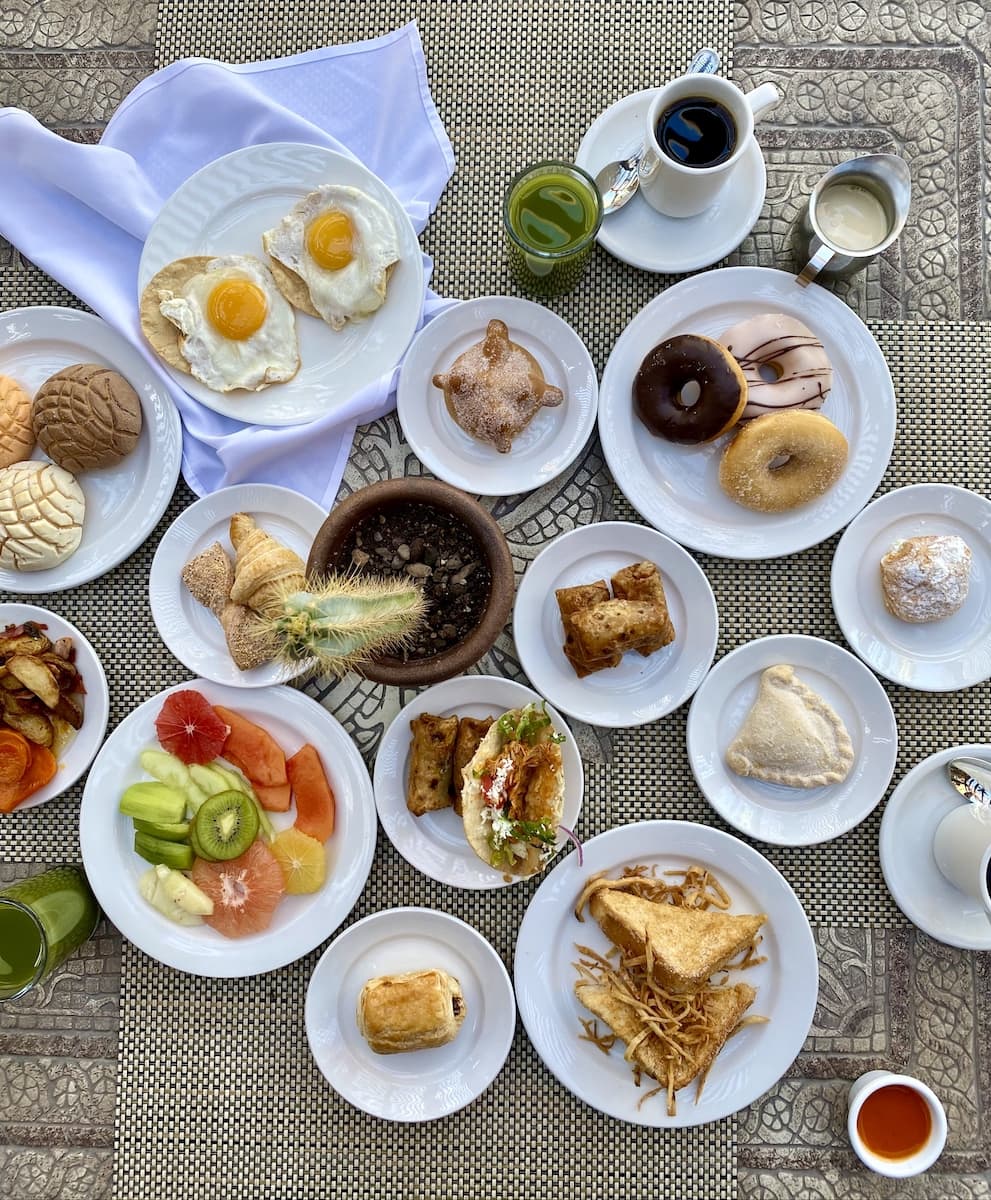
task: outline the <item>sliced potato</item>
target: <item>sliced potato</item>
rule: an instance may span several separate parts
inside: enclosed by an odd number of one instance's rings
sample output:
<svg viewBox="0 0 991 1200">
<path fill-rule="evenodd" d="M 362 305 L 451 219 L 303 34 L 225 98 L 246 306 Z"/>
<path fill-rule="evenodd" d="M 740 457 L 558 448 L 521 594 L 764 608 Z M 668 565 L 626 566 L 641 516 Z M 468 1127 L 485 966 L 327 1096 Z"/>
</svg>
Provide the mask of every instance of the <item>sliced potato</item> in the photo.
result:
<svg viewBox="0 0 991 1200">
<path fill-rule="evenodd" d="M 14 712 L 6 710 L 3 715 L 3 723 L 22 735 L 30 741 L 50 748 L 54 740 L 54 730 L 51 722 L 45 715 Z"/>
<path fill-rule="evenodd" d="M 82 727 L 83 717 L 82 710 L 68 694 L 63 694 L 59 696 L 59 701 L 50 715 L 50 720 L 57 718 L 77 730 Z"/>
<path fill-rule="evenodd" d="M 6 666 L 9 672 L 43 701 L 48 708 L 55 709 L 59 703 L 60 691 L 57 679 L 44 661 L 38 655 L 16 654 L 8 658 Z"/>
</svg>

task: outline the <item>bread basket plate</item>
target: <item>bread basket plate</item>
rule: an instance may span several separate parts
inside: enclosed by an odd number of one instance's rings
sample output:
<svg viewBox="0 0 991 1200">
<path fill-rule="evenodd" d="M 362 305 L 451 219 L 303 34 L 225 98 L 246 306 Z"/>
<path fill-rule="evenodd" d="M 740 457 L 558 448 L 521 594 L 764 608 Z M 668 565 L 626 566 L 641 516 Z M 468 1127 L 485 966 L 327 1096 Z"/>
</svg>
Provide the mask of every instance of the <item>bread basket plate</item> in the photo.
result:
<svg viewBox="0 0 991 1200">
<path fill-rule="evenodd" d="M 978 493 L 947 484 L 917 484 L 889 492 L 872 502 L 846 529 L 834 553 L 831 574 L 832 601 L 837 621 L 850 647 L 875 671 L 898 684 L 915 690 L 941 692 L 970 687 L 991 677 L 991 501 Z M 972 550 L 972 562 L 967 599 L 957 612 L 941 620 L 913 624 L 893 616 L 885 606 L 880 577 L 880 560 L 896 540 L 926 535 L 958 535 Z"/>
<path fill-rule="evenodd" d="M 174 260 L 191 256 L 237 254 L 254 256 L 267 263 L 261 235 L 276 226 L 298 201 L 322 184 L 334 183 L 358 188 L 379 202 L 394 220 L 401 257 L 390 273 L 386 298 L 381 308 L 363 320 L 349 322 L 339 331 L 323 321 L 295 310 L 301 367 L 293 379 L 255 392 L 241 390 L 225 393 L 212 390 L 191 375 L 163 365 L 180 387 L 209 409 L 242 422 L 276 426 L 303 424 L 338 412 L 358 391 L 388 374 L 405 351 L 419 322 L 424 296 L 423 260 L 417 237 L 409 216 L 391 189 L 358 160 L 317 145 L 276 142 L 243 147 L 206 165 L 184 182 L 164 204 L 146 240 L 139 267 L 138 296 L 155 273 Z"/>
<path fill-rule="evenodd" d="M 244 688 L 258 688 L 286 682 L 307 670 L 305 662 L 294 669 L 273 663 L 241 671 L 231 658 L 218 617 L 192 597 L 180 575 L 189 561 L 218 541 L 233 560 L 234 556 L 229 534 L 230 517 L 241 512 L 251 515 L 259 526 L 306 561 L 314 536 L 326 518 L 326 511 L 313 501 L 289 489 L 267 484 L 243 484 L 225 488 L 193 503 L 181 513 L 163 535 L 153 559 L 149 582 L 149 597 L 156 628 L 173 655 L 193 673 L 217 683 Z"/>
<path fill-rule="evenodd" d="M 844 301 L 817 285 L 800 288 L 791 274 L 766 268 L 739 267 L 715 270 L 680 281 L 649 302 L 623 331 L 608 359 L 600 387 L 598 425 L 605 457 L 615 480 L 633 507 L 651 524 L 688 548 L 726 558 L 753 560 L 786 556 L 817 544 L 847 525 L 872 497 L 886 469 L 892 450 L 896 421 L 895 395 L 885 358 L 869 330 Z M 702 446 L 681 446 L 651 434 L 633 411 L 632 381 L 647 353 L 666 338 L 691 332 L 717 339 L 735 323 L 766 313 L 782 313 L 801 320 L 822 342 L 832 366 L 832 387 L 820 411 L 846 436 L 850 454 L 840 479 L 828 492 L 811 502 L 781 513 L 758 513 L 733 502 L 719 484 L 719 468 L 729 435 Z"/>
<path fill-rule="evenodd" d="M 818 993 L 818 963 L 815 943 L 806 914 L 788 882 L 761 854 L 732 835 L 710 827 L 683 821 L 661 820 L 631 824 L 610 830 L 585 843 L 583 866 L 572 852 L 550 872 L 530 901 L 517 938 L 514 969 L 516 995 L 523 1023 L 539 1056 L 564 1087 L 593 1108 L 630 1123 L 659 1128 L 689 1127 L 721 1119 L 752 1103 L 779 1080 L 798 1054 L 811 1027 Z M 634 864 L 657 868 L 658 873 L 697 865 L 712 871 L 729 894 L 731 913 L 767 913 L 759 949 L 767 961 L 743 971 L 731 971 L 731 981 L 751 984 L 758 994 L 747 1014 L 768 1017 L 767 1023 L 747 1026 L 731 1037 L 716 1056 L 697 1102 L 694 1081 L 677 1093 L 677 1115 L 668 1117 L 664 1093 L 638 1104 L 642 1096 L 656 1085 L 645 1075 L 638 1089 L 619 1041 L 607 1055 L 582 1036 L 581 1020 L 592 1017 L 575 996 L 577 943 L 604 955 L 612 944 L 586 910 L 584 922 L 577 921 L 573 910 L 587 880 L 600 871 L 615 877 Z"/>
<path fill-rule="evenodd" d="M 515 1032 L 516 1014 L 512 986 L 503 962 L 491 945 L 473 927 L 448 914 L 428 908 L 402 907 L 377 912 L 355 923 L 335 939 L 316 965 L 307 990 L 305 1016 L 307 1038 L 317 1066 L 334 1089 L 348 1102 L 374 1116 L 398 1122 L 422 1122 L 454 1113 L 478 1097 L 497 1076 L 507 1058 Z M 455 1037 L 444 1045 L 408 1052 L 384 1054 L 374 1053 L 357 1028 L 356 1011 L 361 989 L 370 978 L 427 969 L 442 969 L 459 981 L 466 1006 L 465 1018 Z"/>
<path fill-rule="evenodd" d="M 407 807 L 406 794 L 411 755 L 410 721 L 425 713 L 446 717 L 497 717 L 509 710 L 542 700 L 538 693 L 518 682 L 494 676 L 468 675 L 446 680 L 418 694 L 393 720 L 381 739 L 374 767 L 375 801 L 383 829 L 399 853 L 414 867 L 441 883 L 468 889 L 493 889 L 524 881 L 523 876 L 511 875 L 487 864 L 475 853 L 465 837 L 462 819 L 449 807 L 415 816 Z M 580 815 L 584 785 L 583 764 L 573 735 L 559 713 L 547 706 L 555 729 L 566 736 L 561 748 L 566 783 L 562 824 L 574 832 Z M 568 837 L 562 831 L 557 840 L 558 851 L 566 846 Z"/>
<path fill-rule="evenodd" d="M 862 822 L 880 802 L 891 780 L 897 757 L 897 726 L 890 702 L 878 679 L 849 651 L 823 639 L 797 635 L 780 635 L 753 640 L 727 654 L 712 668 L 693 698 L 687 725 L 687 755 L 697 784 L 715 812 L 745 836 L 776 845 L 811 845 L 834 839 Z M 854 763 L 843 782 L 809 789 L 785 786 L 739 776 L 724 762 L 727 749 L 739 731 L 756 699 L 763 670 L 781 664 L 792 666 L 798 679 L 824 699 L 844 723 L 854 748 Z"/>
<path fill-rule="evenodd" d="M 404 360 L 397 393 L 397 413 L 407 440 L 419 459 L 439 478 L 474 495 L 509 496 L 534 490 L 560 475 L 579 455 L 595 427 L 598 384 L 594 364 L 581 338 L 562 318 L 542 305 L 521 298 L 494 296 L 463 302 L 440 313 L 418 333 Z M 456 358 L 485 338 L 489 320 L 498 319 L 507 324 L 510 339 L 536 358 L 547 382 L 564 392 L 564 401 L 556 407 L 542 407 L 505 453 L 469 435 L 455 422 L 446 405 L 443 391 L 432 383 L 435 375 L 449 371 Z"/>
<path fill-rule="evenodd" d="M 41 307 L 13 310 L 0 315 L 0 374 L 12 377 L 32 396 L 46 379 L 59 370 L 80 363 L 98 363 L 116 370 L 131 384 L 141 401 L 142 431 L 136 447 L 113 467 L 80 472 L 76 478 L 86 498 L 81 543 L 74 553 L 53 568 L 24 572 L 0 565 L 0 590 L 31 595 L 64 591 L 101 576 L 129 556 L 151 533 L 172 497 L 181 462 L 181 427 L 176 407 L 151 366 L 127 340 L 94 314 L 68 308 Z M 33 458 L 48 461 L 36 447 Z"/>
<path fill-rule="evenodd" d="M 85 688 L 85 695 L 73 697 L 82 704 L 83 723 L 58 757 L 58 770 L 51 781 L 17 806 L 14 814 L 34 808 L 62 794 L 81 777 L 95 757 L 103 740 L 109 716 L 109 697 L 107 681 L 102 665 L 92 644 L 75 626 L 56 613 L 32 605 L 9 603 L 0 605 L 0 629 L 30 621 L 45 627 L 44 632 L 52 642 L 65 637 L 71 638 L 75 653 L 74 662 Z"/>
<path fill-rule="evenodd" d="M 332 934 L 350 913 L 367 879 L 374 851 L 377 829 L 370 777 L 356 746 L 335 718 L 314 700 L 294 688 L 236 689 L 199 679 L 166 690 L 134 709 L 107 738 L 89 773 L 80 811 L 80 842 L 87 875 L 106 915 L 128 939 L 157 961 L 193 975 L 230 978 L 251 976 L 281 967 L 309 952 Z M 167 696 L 186 687 L 200 691 L 210 703 L 229 707 L 266 729 L 289 756 L 307 742 L 316 746 L 336 798 L 336 829 L 326 844 L 327 880 L 316 894 L 283 896 L 266 931 L 231 939 L 205 925 L 186 927 L 174 924 L 145 902 L 138 893 L 138 880 L 149 864 L 133 852 L 133 824 L 117 810 L 121 795 L 130 784 L 149 777 L 140 769 L 140 751 L 157 745 L 155 721 Z M 293 825 L 296 803 L 287 812 L 270 814 L 277 830 Z"/>
</svg>

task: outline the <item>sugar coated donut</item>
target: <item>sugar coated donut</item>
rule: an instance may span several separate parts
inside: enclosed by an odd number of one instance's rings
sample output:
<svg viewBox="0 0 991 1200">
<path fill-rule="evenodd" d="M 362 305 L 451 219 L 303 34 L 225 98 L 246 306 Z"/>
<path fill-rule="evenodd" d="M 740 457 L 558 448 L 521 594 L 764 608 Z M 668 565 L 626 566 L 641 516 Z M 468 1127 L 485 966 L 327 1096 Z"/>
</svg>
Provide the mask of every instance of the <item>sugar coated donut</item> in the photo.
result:
<svg viewBox="0 0 991 1200">
<path fill-rule="evenodd" d="M 740 420 L 746 421 L 771 412 L 803 409 L 818 410 L 831 388 L 832 374 L 829 358 L 817 336 L 797 319 L 785 314 L 762 314 L 736 324 L 725 332 L 719 340 L 740 364 L 748 385 L 747 403 Z"/>
<path fill-rule="evenodd" d="M 633 400 L 636 413 L 652 434 L 680 444 L 698 444 L 712 440 L 736 424 L 747 402 L 747 385 L 738 362 L 717 342 L 702 335 L 686 334 L 672 337 L 654 347 L 643 360 L 633 382 Z"/>
<path fill-rule="evenodd" d="M 818 413 L 796 410 L 764 415 L 742 426 L 725 451 L 720 464 L 719 481 L 724 490 L 733 500 L 747 508 L 764 512 L 781 512 L 807 503 L 831 489 L 842 473 L 848 457 L 848 445 L 845 437 L 829 420 Z"/>
</svg>

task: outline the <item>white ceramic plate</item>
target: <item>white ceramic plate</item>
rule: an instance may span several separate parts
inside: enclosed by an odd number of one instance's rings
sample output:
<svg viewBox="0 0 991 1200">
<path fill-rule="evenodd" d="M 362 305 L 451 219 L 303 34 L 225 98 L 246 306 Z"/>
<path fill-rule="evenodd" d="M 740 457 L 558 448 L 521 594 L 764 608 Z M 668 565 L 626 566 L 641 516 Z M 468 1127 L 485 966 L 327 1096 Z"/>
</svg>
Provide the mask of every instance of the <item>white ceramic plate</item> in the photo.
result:
<svg viewBox="0 0 991 1200">
<path fill-rule="evenodd" d="M 389 372 L 403 354 L 415 330 L 423 304 L 423 262 L 417 237 L 406 211 L 389 187 L 358 161 L 320 146 L 290 143 L 267 143 L 239 149 L 199 169 L 166 201 L 147 238 L 139 267 L 139 294 L 157 271 L 175 259 L 198 255 L 249 254 L 268 262 L 261 241 L 262 233 L 274 227 L 297 201 L 321 184 L 336 183 L 359 188 L 381 203 L 394 219 L 402 257 L 390 276 L 386 301 L 376 313 L 337 332 L 321 320 L 296 311 L 301 368 L 293 380 L 255 392 L 222 393 L 211 390 L 190 375 L 162 365 L 182 388 L 210 409 L 240 421 L 277 426 L 303 424 L 334 411 L 365 386 Z"/>
<path fill-rule="evenodd" d="M 596 240 L 618 260 L 651 272 L 684 273 L 714 264 L 737 248 L 753 227 L 763 206 L 766 189 L 766 169 L 759 145 L 754 141 L 741 159 L 731 181 L 707 210 L 691 218 L 673 218 L 655 211 L 638 192 L 620 211 L 604 217 Z M 582 139 L 575 161 L 594 177 L 602 167 L 627 155 L 643 143 L 648 112 L 656 90 L 647 89 L 619 99 L 595 120 Z"/>
<path fill-rule="evenodd" d="M 109 715 L 109 698 L 107 680 L 102 666 L 92 645 L 78 629 L 60 616 L 48 610 L 25 604 L 0 604 L 0 630 L 30 620 L 46 627 L 45 633 L 53 642 L 61 637 L 71 637 L 75 648 L 75 664 L 86 689 L 84 696 L 74 698 L 81 703 L 84 713 L 83 724 L 60 756 L 57 774 L 47 785 L 19 805 L 14 812 L 22 812 L 40 805 L 60 795 L 77 781 L 93 760 L 103 740 Z"/>
<path fill-rule="evenodd" d="M 630 824 L 603 833 L 584 845 L 584 866 L 571 854 L 556 867 L 537 890 L 526 911 L 517 940 L 514 973 L 517 1000 L 525 1028 L 543 1062 L 567 1089 L 597 1110 L 632 1123 L 662 1128 L 697 1126 L 725 1117 L 754 1101 L 778 1081 L 799 1052 L 811 1026 L 818 992 L 818 960 L 812 932 L 799 900 L 783 876 L 754 849 L 729 834 L 694 823 L 666 820 Z M 732 977 L 756 987 L 757 996 L 748 1014 L 768 1016 L 769 1023 L 747 1027 L 728 1041 L 715 1060 L 697 1104 L 694 1082 L 677 1094 L 677 1116 L 668 1118 L 663 1093 L 637 1109 L 639 1098 L 654 1085 L 647 1077 L 638 1090 L 619 1044 L 606 1056 L 594 1044 L 580 1039 L 580 1018 L 590 1016 L 574 995 L 576 942 L 604 954 L 611 944 L 593 919 L 578 923 L 572 910 L 586 880 L 597 871 L 617 875 L 621 866 L 656 865 L 659 870 L 679 870 L 695 864 L 710 868 L 729 892 L 733 912 L 768 913 L 760 949 L 768 961 Z"/>
<path fill-rule="evenodd" d="M 199 679 L 165 690 L 131 712 L 110 734 L 89 773 L 80 810 L 80 841 L 85 869 L 103 910 L 124 936 L 156 960 L 190 974 L 212 977 L 246 977 L 281 967 L 308 953 L 333 933 L 351 911 L 367 879 L 377 838 L 374 804 L 368 772 L 353 741 L 328 711 L 304 693 L 284 686 L 246 692 Z M 199 690 L 210 702 L 232 708 L 267 729 L 289 756 L 308 741 L 317 747 L 336 798 L 336 830 L 326 845 L 328 877 L 322 889 L 315 894 L 283 897 L 267 931 L 233 940 L 205 926 L 176 926 L 140 898 L 136 883 L 148 864 L 133 852 L 133 822 L 117 812 L 120 796 L 129 784 L 148 778 L 140 769 L 139 752 L 157 745 L 154 723 L 166 696 L 185 687 Z M 285 814 L 271 814 L 278 830 L 293 824 L 295 807 Z"/>
<path fill-rule="evenodd" d="M 33 594 L 63 591 L 97 578 L 124 560 L 149 536 L 169 503 L 179 473 L 181 457 L 181 426 L 176 408 L 139 352 L 100 318 L 86 312 L 60 307 L 37 307 L 9 311 L 0 315 L 0 374 L 11 376 L 31 395 L 55 372 L 77 363 L 98 363 L 111 367 L 127 379 L 139 396 L 144 424 L 135 450 L 113 467 L 82 472 L 78 477 L 86 502 L 82 539 L 78 549 L 59 565 L 42 571 L 20 572 L 0 567 L 0 590 Z M 38 448 L 32 457 L 48 461 Z"/>
<path fill-rule="evenodd" d="M 410 759 L 410 720 L 427 712 L 437 716 L 496 717 L 504 712 L 542 699 L 537 693 L 515 681 L 493 676 L 466 675 L 446 680 L 422 692 L 400 711 L 381 739 L 374 767 L 374 792 L 380 820 L 389 839 L 404 858 L 421 872 L 440 882 L 461 888 L 490 889 L 521 881 L 522 877 L 509 875 L 486 864 L 474 852 L 465 838 L 462 820 L 451 807 L 415 817 L 406 807 L 406 789 Z M 548 705 L 548 712 L 556 729 L 567 736 L 561 746 L 566 785 L 562 823 L 575 833 L 583 799 L 584 769 L 574 738 L 561 716 Z M 569 840 L 563 833 L 558 837 L 558 849 L 563 848 Z"/>
<path fill-rule="evenodd" d="M 437 477 L 472 494 L 492 496 L 514 495 L 536 489 L 556 477 L 576 459 L 594 429 L 597 404 L 598 380 L 589 352 L 576 332 L 558 315 L 541 305 L 523 299 L 497 296 L 462 303 L 439 314 L 417 335 L 403 364 L 397 395 L 397 411 L 406 439 L 419 458 Z M 565 402 L 554 408 L 542 408 L 505 454 L 469 435 L 449 415 L 442 390 L 432 384 L 433 375 L 448 371 L 456 358 L 485 337 L 486 327 L 491 319 L 500 319 L 508 326 L 510 338 L 534 356 L 542 368 L 546 381 L 565 392 Z"/>
<path fill-rule="evenodd" d="M 606 522 L 577 528 L 556 538 L 531 562 L 518 587 L 513 620 L 514 636 L 520 663 L 535 688 L 562 711 L 593 725 L 615 727 L 641 725 L 665 716 L 686 701 L 700 685 L 713 660 L 718 636 L 718 616 L 713 592 L 701 567 L 686 551 L 656 530 L 627 522 Z M 676 636 L 674 642 L 647 657 L 632 652 L 624 655 L 619 667 L 602 670 L 579 679 L 562 650 L 564 634 L 554 590 L 610 578 L 618 570 L 643 559 L 657 564 Z"/>
<path fill-rule="evenodd" d="M 693 698 L 687 725 L 687 753 L 696 782 L 713 808 L 724 820 L 751 838 L 778 845 L 809 845 L 831 840 L 859 824 L 880 802 L 893 774 L 897 753 L 897 726 L 889 699 L 878 680 L 856 657 L 835 644 L 814 637 L 783 635 L 757 639 L 732 651 L 712 668 Z M 740 729 L 757 696 L 762 670 L 779 664 L 793 665 L 798 678 L 825 699 L 841 718 L 850 735 L 855 755 L 854 765 L 843 783 L 808 790 L 786 787 L 736 775 L 725 763 L 725 752 Z"/>
<path fill-rule="evenodd" d="M 929 756 L 909 771 L 898 784 L 884 809 L 879 838 L 880 860 L 886 884 L 898 907 L 917 927 L 941 942 L 967 950 L 991 951 L 991 925 L 980 902 L 965 894 L 941 874 L 931 847 L 937 827 L 947 814 L 966 801 L 951 787 L 946 769 L 948 762 L 963 756 L 991 759 L 991 744 L 961 745 Z"/>
<path fill-rule="evenodd" d="M 513 1041 L 516 1015 L 512 987 L 504 964 L 490 944 L 472 927 L 450 915 L 426 908 L 404 907 L 377 912 L 352 925 L 330 945 L 315 968 L 308 987 L 305 1012 L 306 1033 L 315 1062 L 331 1086 L 349 1102 L 371 1115 L 398 1122 L 421 1122 L 441 1117 L 463 1108 L 482 1093 L 500 1072 Z M 374 1053 L 358 1031 L 355 1014 L 361 989 L 370 978 L 430 968 L 443 969 L 460 981 L 467 1009 L 465 1019 L 456 1037 L 444 1046 L 413 1052 L 384 1055 Z"/>
<path fill-rule="evenodd" d="M 195 502 L 182 512 L 162 537 L 151 567 L 149 589 L 152 613 L 158 632 L 175 657 L 194 673 L 215 682 L 243 688 L 263 687 L 287 681 L 306 670 L 304 665 L 293 671 L 271 663 L 246 671 L 238 670 L 228 652 L 223 631 L 217 618 L 190 595 L 180 576 L 184 566 L 217 540 L 233 559 L 234 555 L 229 536 L 230 517 L 241 511 L 254 517 L 258 525 L 306 561 L 314 537 L 328 514 L 318 504 L 286 488 L 260 484 L 243 484 L 227 488 Z"/>
<path fill-rule="evenodd" d="M 991 502 L 977 493 L 946 484 L 919 484 L 892 491 L 872 502 L 849 526 L 835 549 L 831 574 L 832 601 L 838 624 L 852 649 L 878 673 L 901 685 L 918 690 L 940 692 L 966 688 L 991 677 Z M 966 601 L 958 612 L 943 620 L 918 624 L 907 623 L 891 615 L 885 607 L 880 579 L 880 559 L 897 539 L 931 534 L 956 534 L 966 541 L 973 553 L 970 587 Z"/>
<path fill-rule="evenodd" d="M 727 558 L 758 559 L 786 556 L 821 542 L 847 524 L 871 498 L 889 462 L 896 424 L 895 397 L 886 362 L 870 331 L 844 302 L 819 286 L 799 287 L 793 275 L 771 269 L 743 267 L 713 271 L 679 282 L 646 305 L 621 334 L 607 362 L 600 390 L 599 429 L 606 460 L 622 492 L 645 519 L 687 547 Z M 726 438 L 698 447 L 677 445 L 650 434 L 633 411 L 632 382 L 646 354 L 666 337 L 689 332 L 717 338 L 735 322 L 775 311 L 797 317 L 819 336 L 832 364 L 833 385 L 821 412 L 845 434 L 851 450 L 843 475 L 829 492 L 810 503 L 779 514 L 757 513 L 735 503 L 722 490 L 717 478 Z"/>
</svg>

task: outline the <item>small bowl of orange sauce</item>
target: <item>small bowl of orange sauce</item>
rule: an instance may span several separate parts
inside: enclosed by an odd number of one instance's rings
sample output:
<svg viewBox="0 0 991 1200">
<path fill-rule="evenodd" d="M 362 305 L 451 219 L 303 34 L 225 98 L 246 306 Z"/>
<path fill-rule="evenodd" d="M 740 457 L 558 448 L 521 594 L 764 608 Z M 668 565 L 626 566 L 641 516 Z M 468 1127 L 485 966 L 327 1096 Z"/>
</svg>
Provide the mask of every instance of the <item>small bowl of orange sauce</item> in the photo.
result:
<svg viewBox="0 0 991 1200">
<path fill-rule="evenodd" d="M 939 1158 L 945 1144 L 947 1133 L 946 1115 L 940 1100 L 926 1084 L 910 1076 L 883 1071 L 873 1071 L 859 1077 L 851 1087 L 849 1097 L 848 1132 L 853 1148 L 863 1163 L 876 1173 L 895 1178 L 905 1178 L 923 1173 Z"/>
</svg>

